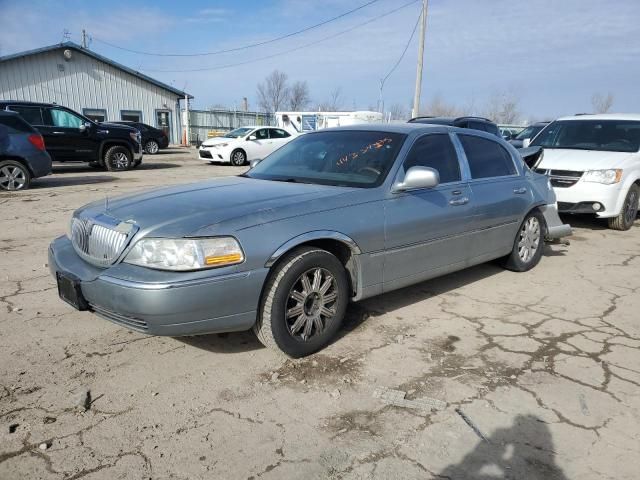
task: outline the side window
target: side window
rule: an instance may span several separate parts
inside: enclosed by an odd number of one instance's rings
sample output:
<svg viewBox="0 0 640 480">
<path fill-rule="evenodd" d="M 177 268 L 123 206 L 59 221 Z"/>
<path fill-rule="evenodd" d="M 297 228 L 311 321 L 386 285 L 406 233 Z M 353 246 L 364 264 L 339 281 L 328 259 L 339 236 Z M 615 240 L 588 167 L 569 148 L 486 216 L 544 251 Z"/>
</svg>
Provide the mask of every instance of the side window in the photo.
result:
<svg viewBox="0 0 640 480">
<path fill-rule="evenodd" d="M 53 126 L 67 128 L 79 128 L 84 122 L 82 118 L 65 110 L 54 108 L 50 109 L 51 118 Z"/>
<path fill-rule="evenodd" d="M 404 164 L 405 173 L 410 168 L 416 166 L 421 166 L 433 168 L 438 171 L 440 178 L 440 183 L 447 183 L 461 181 L 461 175 L 458 158 L 448 134 L 431 134 L 422 137 L 417 140 L 410 151 Z"/>
<path fill-rule="evenodd" d="M 280 129 L 269 129 L 270 133 L 270 138 L 286 138 L 290 136 L 290 134 L 284 130 Z"/>
<path fill-rule="evenodd" d="M 267 129 L 259 129 L 253 134 L 256 136 L 257 140 L 261 140 L 268 139 L 268 133 Z"/>
<path fill-rule="evenodd" d="M 471 178 L 476 179 L 513 175 L 517 173 L 513 160 L 508 151 L 497 142 L 489 139 L 469 135 L 457 134 L 463 146 L 469 165 L 471 173 Z"/>
<path fill-rule="evenodd" d="M 22 106 L 11 105 L 9 108 L 12 111 L 16 112 L 21 115 L 23 119 L 32 125 L 44 125 L 41 109 L 40 107 Z"/>
<path fill-rule="evenodd" d="M 33 128 L 31 127 L 17 116 L 13 115 L 0 115 L 0 125 L 3 125 L 7 127 L 7 133 L 10 134 L 29 133 L 33 133 Z"/>
</svg>

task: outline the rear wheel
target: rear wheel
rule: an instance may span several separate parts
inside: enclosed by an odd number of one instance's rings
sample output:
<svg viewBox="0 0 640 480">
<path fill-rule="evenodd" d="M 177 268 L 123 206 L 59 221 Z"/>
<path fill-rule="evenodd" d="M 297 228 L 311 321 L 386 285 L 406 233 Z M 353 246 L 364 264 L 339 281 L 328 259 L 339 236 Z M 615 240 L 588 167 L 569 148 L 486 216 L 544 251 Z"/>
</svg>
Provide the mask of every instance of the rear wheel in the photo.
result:
<svg viewBox="0 0 640 480">
<path fill-rule="evenodd" d="M 230 160 L 232 165 L 237 166 L 241 166 L 245 164 L 246 162 L 246 155 L 244 151 L 239 149 L 232 152 Z"/>
<path fill-rule="evenodd" d="M 15 191 L 28 189 L 31 181 L 31 175 L 27 167 L 17 161 L 11 160 L 0 161 L 0 190 Z"/>
<path fill-rule="evenodd" d="M 159 150 L 160 148 L 158 142 L 155 140 L 150 140 L 148 141 L 147 141 L 144 148 L 146 153 L 151 154 L 151 155 L 156 154 Z"/>
<path fill-rule="evenodd" d="M 503 258 L 502 263 L 506 269 L 518 272 L 522 272 L 530 270 L 538 264 L 542 256 L 546 231 L 546 224 L 543 215 L 536 210 L 529 213 L 522 223 L 519 229 L 515 239 L 512 251 L 509 255 Z"/>
<path fill-rule="evenodd" d="M 628 191 L 623 205 L 622 210 L 618 216 L 608 219 L 609 228 L 617 230 L 625 231 L 630 229 L 635 221 L 638 213 L 640 194 L 640 187 L 635 183 Z"/>
<path fill-rule="evenodd" d="M 254 330 L 260 340 L 265 346 L 283 351 L 287 355 L 296 358 L 311 354 L 323 348 L 334 336 L 342 324 L 349 298 L 349 284 L 344 267 L 335 256 L 324 250 L 308 247 L 304 247 L 295 250 L 286 256 L 273 271 L 265 287 L 258 317 Z"/>
<path fill-rule="evenodd" d="M 122 146 L 113 146 L 108 148 L 104 156 L 104 164 L 108 171 L 120 171 L 129 170 L 132 165 L 132 156 L 130 151 L 126 148 Z"/>
</svg>

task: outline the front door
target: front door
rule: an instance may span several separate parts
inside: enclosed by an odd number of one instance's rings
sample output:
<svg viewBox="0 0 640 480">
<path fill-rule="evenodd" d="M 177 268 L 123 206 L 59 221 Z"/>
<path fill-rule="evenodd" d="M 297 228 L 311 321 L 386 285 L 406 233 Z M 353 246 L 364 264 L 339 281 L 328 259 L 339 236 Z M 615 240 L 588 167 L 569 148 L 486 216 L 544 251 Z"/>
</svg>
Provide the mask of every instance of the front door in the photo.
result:
<svg viewBox="0 0 640 480">
<path fill-rule="evenodd" d="M 511 251 L 517 230 L 531 203 L 531 195 L 523 174 L 519 171 L 511 154 L 496 141 L 484 138 L 471 132 L 457 135 L 465 154 L 471 177 L 469 183 L 474 199 L 474 228 L 473 255 L 478 262 L 507 253 Z"/>
<path fill-rule="evenodd" d="M 449 134 L 441 133 L 421 136 L 413 145 L 403 165 L 401 176 L 412 166 L 423 166 L 436 169 L 440 177 L 440 184 L 433 188 L 390 194 L 385 203 L 385 230 L 384 289 L 389 290 L 407 285 L 464 267 L 468 257 L 469 247 L 469 233 L 473 211 L 473 195 L 462 173 L 459 160 Z"/>
<path fill-rule="evenodd" d="M 156 110 L 156 127 L 161 130 L 166 134 L 167 138 L 171 139 L 171 132 L 170 111 L 166 110 Z M 141 121 L 140 119 L 136 121 Z"/>
<path fill-rule="evenodd" d="M 95 160 L 97 148 L 97 142 L 90 133 L 90 129 L 94 126 L 84 127 L 86 120 L 82 117 L 68 110 L 57 107 L 43 108 L 43 114 L 45 126 L 41 130 L 45 139 L 45 144 L 47 149 L 55 159 L 63 161 L 67 160 L 86 161 Z"/>
<path fill-rule="evenodd" d="M 247 137 L 246 149 L 247 156 L 247 160 L 250 161 L 257 159 L 262 159 L 271 152 L 271 142 L 267 128 L 262 128 L 255 131 Z"/>
</svg>

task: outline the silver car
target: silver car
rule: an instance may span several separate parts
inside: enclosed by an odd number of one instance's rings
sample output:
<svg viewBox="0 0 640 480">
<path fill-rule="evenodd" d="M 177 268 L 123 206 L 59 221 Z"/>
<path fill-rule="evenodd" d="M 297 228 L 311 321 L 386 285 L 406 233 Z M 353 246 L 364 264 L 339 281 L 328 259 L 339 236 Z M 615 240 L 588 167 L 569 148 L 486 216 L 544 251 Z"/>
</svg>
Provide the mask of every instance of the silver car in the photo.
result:
<svg viewBox="0 0 640 480">
<path fill-rule="evenodd" d="M 70 235 L 54 239 L 49 250 L 49 267 L 57 280 L 60 297 L 78 309 L 91 311 L 126 328 L 150 334 L 178 336 L 254 329 L 261 342 L 296 358 L 323 348 L 339 330 L 347 304 L 497 258 L 507 269 L 524 272 L 539 263 L 545 238 L 557 238 L 570 234 L 570 226 L 561 224 L 547 177 L 530 171 L 512 146 L 498 137 L 480 131 L 419 124 L 350 126 L 303 134 L 264 159 L 245 174 L 187 185 L 180 185 L 87 205 L 73 213 Z"/>
</svg>

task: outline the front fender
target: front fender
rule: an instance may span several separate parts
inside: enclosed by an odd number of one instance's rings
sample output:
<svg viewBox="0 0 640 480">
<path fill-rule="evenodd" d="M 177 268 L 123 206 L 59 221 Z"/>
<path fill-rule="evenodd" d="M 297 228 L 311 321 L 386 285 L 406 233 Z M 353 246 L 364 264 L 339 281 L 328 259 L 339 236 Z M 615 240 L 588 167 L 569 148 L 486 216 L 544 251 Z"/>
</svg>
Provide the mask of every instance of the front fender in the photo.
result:
<svg viewBox="0 0 640 480">
<path fill-rule="evenodd" d="M 291 239 L 283 244 L 271 254 L 264 267 L 270 268 L 283 254 L 299 245 L 315 240 L 326 240 L 328 239 L 340 241 L 349 247 L 353 254 L 357 255 L 362 252 L 356 242 L 348 236 L 342 233 L 334 231 L 319 230 L 305 233 Z"/>
</svg>

